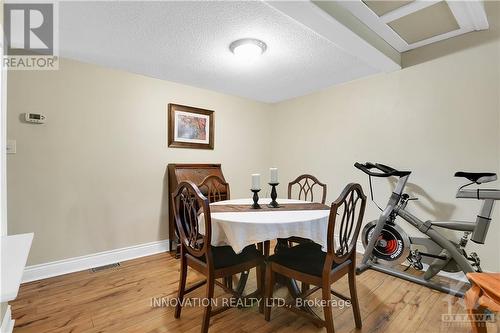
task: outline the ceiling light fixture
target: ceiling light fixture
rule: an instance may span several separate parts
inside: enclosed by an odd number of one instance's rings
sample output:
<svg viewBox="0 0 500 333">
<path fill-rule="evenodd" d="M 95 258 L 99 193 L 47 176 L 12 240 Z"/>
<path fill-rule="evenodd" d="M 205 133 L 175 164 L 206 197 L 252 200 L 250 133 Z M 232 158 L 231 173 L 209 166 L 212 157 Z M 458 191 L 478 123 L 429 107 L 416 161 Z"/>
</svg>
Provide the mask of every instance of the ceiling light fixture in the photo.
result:
<svg viewBox="0 0 500 333">
<path fill-rule="evenodd" d="M 229 46 L 229 48 L 234 55 L 243 60 L 247 61 L 251 61 L 256 59 L 257 57 L 265 52 L 268 46 L 262 41 L 257 39 L 247 38 L 244 39 L 240 39 L 232 42 Z"/>
</svg>

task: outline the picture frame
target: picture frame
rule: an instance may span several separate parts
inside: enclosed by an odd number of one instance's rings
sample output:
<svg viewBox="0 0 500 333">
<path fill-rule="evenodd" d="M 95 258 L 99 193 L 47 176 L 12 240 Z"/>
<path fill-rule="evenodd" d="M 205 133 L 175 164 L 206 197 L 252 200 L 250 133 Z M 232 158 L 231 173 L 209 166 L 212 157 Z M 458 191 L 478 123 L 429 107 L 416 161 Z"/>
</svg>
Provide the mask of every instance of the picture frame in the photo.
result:
<svg viewBox="0 0 500 333">
<path fill-rule="evenodd" d="M 208 149 L 214 149 L 214 111 L 183 105 L 169 103 L 167 109 L 168 117 L 168 147 L 173 148 Z"/>
</svg>

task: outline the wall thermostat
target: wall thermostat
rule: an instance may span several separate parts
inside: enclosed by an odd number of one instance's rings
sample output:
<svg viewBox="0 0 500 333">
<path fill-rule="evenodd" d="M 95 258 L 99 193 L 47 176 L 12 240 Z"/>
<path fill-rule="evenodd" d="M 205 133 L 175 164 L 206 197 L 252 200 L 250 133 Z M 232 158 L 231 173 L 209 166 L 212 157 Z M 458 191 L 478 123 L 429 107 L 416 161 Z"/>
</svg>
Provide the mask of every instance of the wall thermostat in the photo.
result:
<svg viewBox="0 0 500 333">
<path fill-rule="evenodd" d="M 25 113 L 25 121 L 28 122 L 32 123 L 41 124 L 45 123 L 46 118 L 45 116 L 41 114 L 31 113 Z"/>
</svg>

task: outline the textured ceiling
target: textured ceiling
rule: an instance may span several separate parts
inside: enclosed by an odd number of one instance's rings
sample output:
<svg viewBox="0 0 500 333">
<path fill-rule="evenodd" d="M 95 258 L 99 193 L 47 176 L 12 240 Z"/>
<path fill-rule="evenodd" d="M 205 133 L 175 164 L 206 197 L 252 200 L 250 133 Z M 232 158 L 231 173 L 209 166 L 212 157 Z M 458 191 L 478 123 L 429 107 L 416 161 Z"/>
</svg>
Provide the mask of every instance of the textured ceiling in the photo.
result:
<svg viewBox="0 0 500 333">
<path fill-rule="evenodd" d="M 81 2 L 60 2 L 60 55 L 65 57 L 163 79 L 214 90 L 266 102 L 275 102 L 299 96 L 336 84 L 379 72 L 308 28 L 262 2 Z M 228 45 L 234 40 L 246 37 L 258 38 L 266 42 L 269 49 L 252 65 L 239 63 L 228 49 Z"/>
</svg>

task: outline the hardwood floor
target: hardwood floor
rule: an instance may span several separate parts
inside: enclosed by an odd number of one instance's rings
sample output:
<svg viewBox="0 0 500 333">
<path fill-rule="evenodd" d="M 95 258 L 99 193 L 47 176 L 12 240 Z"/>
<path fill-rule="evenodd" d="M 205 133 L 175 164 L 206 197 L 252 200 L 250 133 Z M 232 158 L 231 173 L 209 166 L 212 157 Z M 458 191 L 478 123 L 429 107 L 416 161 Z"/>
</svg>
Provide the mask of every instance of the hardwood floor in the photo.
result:
<svg viewBox="0 0 500 333">
<path fill-rule="evenodd" d="M 155 332 L 199 332 L 202 315 L 202 307 L 185 307 L 179 320 L 174 319 L 172 307 L 151 307 L 153 297 L 175 298 L 179 274 L 179 262 L 166 253 L 124 262 L 117 268 L 93 273 L 85 271 L 33 282 L 22 285 L 18 299 L 11 303 L 15 325 L 14 333 L 105 332 Z M 370 270 L 357 277 L 357 283 L 363 323 L 363 329 L 358 332 L 470 332 L 469 323 L 452 323 L 448 325 L 441 320 L 444 314 L 466 314 L 462 300 L 389 276 Z M 324 332 L 323 328 L 318 328 L 308 321 L 283 308 L 273 307 L 271 322 L 266 322 L 256 306 L 242 309 L 231 309 L 211 319 L 210 332 L 303 332 Z M 336 332 L 356 332 L 351 308 L 334 309 L 334 321 Z M 333 286 L 338 291 L 348 295 L 347 279 L 342 279 Z M 199 281 L 201 276 L 190 270 L 187 284 Z M 255 286 L 255 275 L 253 271 L 246 290 L 253 291 Z M 499 322 L 488 325 L 489 332 L 500 332 Z M 287 289 L 281 288 L 275 292 L 275 297 L 287 297 Z M 192 297 L 204 297 L 203 287 L 188 295 Z M 216 296 L 223 296 L 222 290 L 216 288 Z"/>
</svg>

